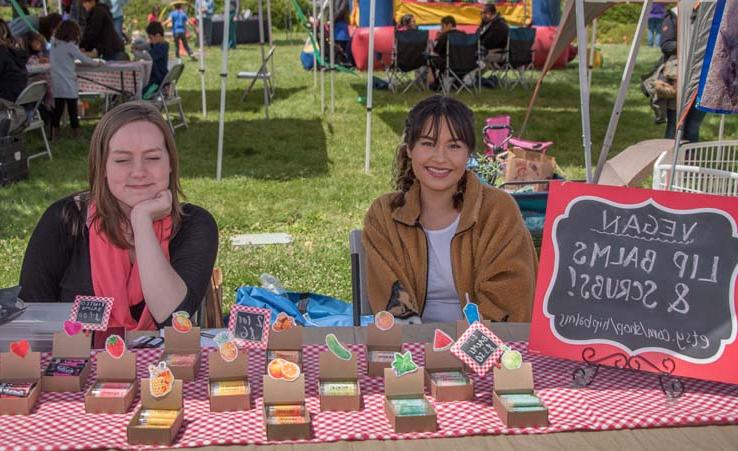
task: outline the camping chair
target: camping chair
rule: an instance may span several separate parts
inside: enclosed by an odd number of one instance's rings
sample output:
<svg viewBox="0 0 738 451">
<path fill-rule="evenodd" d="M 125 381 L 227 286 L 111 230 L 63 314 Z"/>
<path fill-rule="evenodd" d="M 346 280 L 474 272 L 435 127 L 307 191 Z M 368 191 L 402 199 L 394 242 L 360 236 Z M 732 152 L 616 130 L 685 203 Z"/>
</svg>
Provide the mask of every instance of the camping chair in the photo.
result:
<svg viewBox="0 0 738 451">
<path fill-rule="evenodd" d="M 481 92 L 480 47 L 478 34 L 451 33 L 448 36 L 446 54 L 446 68 L 444 78 L 442 85 L 444 95 L 448 95 L 454 89 L 454 84 L 459 84 L 455 92 L 458 93 L 465 90 L 472 94 L 473 92 L 464 80 L 473 75 L 476 79 L 472 87 L 476 92 Z"/>
<path fill-rule="evenodd" d="M 181 97 L 178 95 L 176 87 L 184 69 L 184 64 L 181 63 L 173 65 L 163 80 L 156 92 L 151 96 L 151 102 L 157 106 L 164 114 L 173 133 L 175 133 L 176 128 L 183 127 L 188 128 L 188 126 L 183 109 Z M 177 106 L 180 122 L 175 125 L 172 121 L 170 109 L 173 106 Z"/>
<path fill-rule="evenodd" d="M 519 85 L 526 88 L 531 87 L 533 82 L 527 76 L 528 71 L 532 71 L 534 67 L 533 62 L 533 46 L 535 42 L 536 28 L 510 28 L 508 40 L 508 54 L 504 77 L 506 86 L 511 89 Z M 510 74 L 514 77 L 511 81 L 507 81 Z"/>
<path fill-rule="evenodd" d="M 349 232 L 349 238 L 351 261 L 352 289 L 352 297 L 354 320 L 354 326 L 361 326 L 361 316 L 371 314 L 371 310 L 368 299 L 366 287 L 366 256 L 362 241 L 362 230 L 356 229 Z"/>
<path fill-rule="evenodd" d="M 29 160 L 47 154 L 50 160 L 53 160 L 51 149 L 46 135 L 44 122 L 41 117 L 39 111 L 39 107 L 46 96 L 47 92 L 47 82 L 42 80 L 31 83 L 20 93 L 15 103 L 26 110 L 28 117 L 28 124 L 24 130 L 24 134 L 34 130 L 40 130 L 45 146 L 46 150 L 32 155 L 26 159 Z"/>
<path fill-rule="evenodd" d="M 271 77 L 271 74 L 268 70 L 268 65 L 274 53 L 276 47 L 272 47 L 267 54 L 262 63 L 258 71 L 254 72 L 248 72 L 246 71 L 238 72 L 237 78 L 251 80 L 251 81 L 245 90 L 240 101 L 244 101 L 246 97 L 252 90 L 257 80 L 261 80 L 266 84 L 268 95 L 268 100 L 270 104 L 275 92 Z"/>
<path fill-rule="evenodd" d="M 389 85 L 393 92 L 396 92 L 401 84 L 406 84 L 401 93 L 407 92 L 412 86 L 421 91 L 425 90 L 424 75 L 419 73 L 415 76 L 415 72 L 427 66 L 426 58 L 424 53 L 428 45 L 428 31 L 424 30 L 408 30 L 404 31 L 396 31 L 394 35 L 394 42 L 392 56 L 392 60 L 386 71 Z"/>
</svg>

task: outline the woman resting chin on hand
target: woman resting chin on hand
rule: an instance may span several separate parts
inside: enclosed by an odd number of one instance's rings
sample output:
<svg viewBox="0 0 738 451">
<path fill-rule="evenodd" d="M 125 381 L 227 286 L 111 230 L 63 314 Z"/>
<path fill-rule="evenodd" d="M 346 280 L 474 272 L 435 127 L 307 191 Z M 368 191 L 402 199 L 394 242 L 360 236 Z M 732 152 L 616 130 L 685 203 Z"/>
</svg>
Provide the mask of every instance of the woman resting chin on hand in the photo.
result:
<svg viewBox="0 0 738 451">
<path fill-rule="evenodd" d="M 132 330 L 151 330 L 170 324 L 172 312 L 183 310 L 192 314 L 198 309 L 208 286 L 217 252 L 218 232 L 215 221 L 207 211 L 194 205 L 180 203 L 181 189 L 176 145 L 170 129 L 156 108 L 144 102 L 130 102 L 114 108 L 103 117 L 96 127 L 91 140 L 89 156 L 89 190 L 57 201 L 42 216 L 28 244 L 21 272 L 21 299 L 27 302 L 72 302 L 77 295 L 112 297 L 114 301 L 109 328 Z"/>
</svg>

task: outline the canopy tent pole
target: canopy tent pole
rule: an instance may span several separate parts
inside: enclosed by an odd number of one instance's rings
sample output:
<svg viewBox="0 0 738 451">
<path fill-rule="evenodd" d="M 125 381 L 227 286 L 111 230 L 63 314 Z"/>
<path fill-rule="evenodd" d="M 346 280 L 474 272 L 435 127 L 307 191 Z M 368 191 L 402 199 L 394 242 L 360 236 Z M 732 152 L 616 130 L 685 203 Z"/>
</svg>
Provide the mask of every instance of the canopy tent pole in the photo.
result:
<svg viewBox="0 0 738 451">
<path fill-rule="evenodd" d="M 259 29 L 259 44 L 261 59 L 261 67 L 266 70 L 265 61 L 266 55 L 264 49 L 265 41 L 264 28 L 263 0 L 258 0 L 258 11 L 259 19 L 258 23 Z M 265 118 L 269 120 L 269 108 L 270 98 L 267 78 L 267 74 L 263 74 L 264 77 L 263 82 L 264 108 L 265 108 Z"/>
<path fill-rule="evenodd" d="M 725 114 L 721 114 L 721 116 L 719 124 L 719 128 L 718 141 L 721 142 L 724 140 L 724 131 L 726 116 Z"/>
<path fill-rule="evenodd" d="M 366 121 L 365 154 L 365 173 L 369 174 L 370 170 L 371 148 L 373 91 L 374 50 L 375 13 L 376 5 L 376 0 L 370 0 L 369 29 L 368 61 L 367 76 Z"/>
<path fill-rule="evenodd" d="M 328 0 L 329 8 L 329 19 L 330 61 L 331 68 L 329 73 L 330 85 L 330 112 L 332 115 L 335 111 L 334 75 L 335 59 L 335 39 L 334 8 L 334 4 L 333 0 Z"/>
<path fill-rule="evenodd" d="M 317 15 L 318 8 L 317 5 L 318 0 L 312 0 L 313 6 L 313 14 L 312 18 L 313 18 L 312 24 L 313 28 L 313 36 L 317 36 L 317 22 L 318 24 Z M 314 48 L 313 50 L 313 73 L 314 87 L 317 87 L 317 56 Z"/>
<path fill-rule="evenodd" d="M 224 20 L 224 24 L 222 44 L 222 62 L 220 75 L 221 79 L 220 94 L 220 110 L 219 117 L 218 142 L 216 179 L 221 181 L 222 173 L 222 167 L 224 131 L 224 120 L 226 101 L 226 95 L 228 68 L 228 57 L 229 45 L 228 40 L 229 32 L 230 0 L 225 0 Z"/>
<path fill-rule="evenodd" d="M 42 4 L 44 15 L 48 15 L 47 1 L 45 0 L 43 0 Z"/>
<path fill-rule="evenodd" d="M 204 26 L 201 0 L 196 3 L 198 17 L 199 39 L 199 68 L 201 87 L 202 113 L 203 117 L 207 117 L 206 94 L 205 67 L 204 38 Z"/>
<path fill-rule="evenodd" d="M 578 49 L 579 65 L 580 101 L 580 105 L 582 128 L 582 135 L 584 151 L 586 174 L 586 179 L 588 183 L 592 182 L 591 142 L 590 115 L 590 95 L 588 86 L 587 65 L 586 61 L 587 51 L 587 36 L 585 23 L 584 0 L 576 0 L 576 18 Z"/>
<path fill-rule="evenodd" d="M 640 16 L 630 49 L 625 67 L 623 72 L 617 97 L 613 109 L 608 127 L 599 156 L 594 176 L 593 183 L 598 183 L 612 145 L 629 87 L 644 32 L 647 26 L 648 17 L 654 0 L 646 0 L 643 4 Z"/>
<path fill-rule="evenodd" d="M 597 19 L 593 19 L 591 27 L 591 40 L 589 52 L 588 67 L 588 85 L 591 91 L 592 81 L 592 77 L 594 65 L 594 61 L 596 49 L 596 39 Z"/>
<path fill-rule="evenodd" d="M 319 47 L 322 51 L 321 52 L 324 63 L 325 61 L 325 54 L 324 50 L 325 42 L 325 26 L 324 22 L 325 12 L 324 10 L 325 2 L 321 5 L 320 12 L 320 43 Z M 321 115 L 325 114 L 325 64 L 322 64 L 320 71 L 321 99 Z"/>
<path fill-rule="evenodd" d="M 272 19 L 271 10 L 271 0 L 266 0 L 267 20 L 268 39 L 269 47 L 270 52 L 274 46 L 273 39 Z M 276 87 L 274 69 L 274 53 L 270 59 L 270 68 L 269 73 L 271 85 L 273 89 Z"/>
<path fill-rule="evenodd" d="M 62 0 L 58 0 L 58 10 L 59 14 L 63 16 L 63 11 Z"/>
</svg>

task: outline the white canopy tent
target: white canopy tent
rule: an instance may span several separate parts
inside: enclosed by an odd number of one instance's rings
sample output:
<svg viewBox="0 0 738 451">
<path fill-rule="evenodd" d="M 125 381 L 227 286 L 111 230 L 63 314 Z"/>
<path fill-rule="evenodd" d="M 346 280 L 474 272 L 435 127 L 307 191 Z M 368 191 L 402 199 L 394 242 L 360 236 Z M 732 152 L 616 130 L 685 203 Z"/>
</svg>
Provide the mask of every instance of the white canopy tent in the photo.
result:
<svg viewBox="0 0 738 451">
<path fill-rule="evenodd" d="M 524 133 L 534 104 L 541 88 L 543 80 L 563 51 L 576 36 L 578 43 L 580 98 L 584 155 L 588 182 L 597 183 L 607 159 L 617 128 L 650 10 L 653 3 L 674 3 L 661 0 L 643 0 L 635 3 L 642 3 L 641 14 L 631 46 L 610 120 L 597 163 L 597 167 L 592 171 L 591 124 L 589 114 L 590 81 L 587 73 L 586 60 L 587 39 L 586 26 L 612 6 L 627 1 L 623 0 L 568 0 L 564 8 L 561 21 L 540 77 L 530 100 L 527 113 L 520 133 Z M 677 116 L 679 120 L 675 142 L 674 157 L 676 159 L 679 142 L 682 133 L 681 125 L 696 93 L 711 22 L 715 9 L 715 0 L 678 0 L 678 16 L 683 19 L 678 20 L 678 60 L 685 63 L 679 65 L 679 72 L 677 92 Z M 694 21 L 688 20 L 697 4 L 701 6 L 696 11 Z"/>
</svg>

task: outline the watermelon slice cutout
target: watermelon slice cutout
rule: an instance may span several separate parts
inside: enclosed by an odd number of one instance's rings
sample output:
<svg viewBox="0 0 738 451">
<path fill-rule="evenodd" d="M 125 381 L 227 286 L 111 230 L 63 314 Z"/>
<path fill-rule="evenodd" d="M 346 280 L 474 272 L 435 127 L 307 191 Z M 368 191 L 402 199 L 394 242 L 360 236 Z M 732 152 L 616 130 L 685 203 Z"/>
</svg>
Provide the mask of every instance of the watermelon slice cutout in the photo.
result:
<svg viewBox="0 0 738 451">
<path fill-rule="evenodd" d="M 433 350 L 437 352 L 440 351 L 444 351 L 450 348 L 454 344 L 454 340 L 447 334 L 443 331 L 439 329 L 435 329 L 433 343 Z"/>
</svg>

